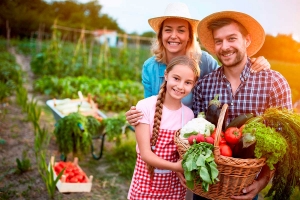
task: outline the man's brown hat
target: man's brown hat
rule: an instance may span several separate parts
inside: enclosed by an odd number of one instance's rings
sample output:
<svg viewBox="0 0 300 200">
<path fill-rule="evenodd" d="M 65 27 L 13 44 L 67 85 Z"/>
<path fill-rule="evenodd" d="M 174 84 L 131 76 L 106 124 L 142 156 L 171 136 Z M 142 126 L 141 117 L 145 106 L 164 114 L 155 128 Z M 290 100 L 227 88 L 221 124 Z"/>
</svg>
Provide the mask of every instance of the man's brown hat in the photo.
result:
<svg viewBox="0 0 300 200">
<path fill-rule="evenodd" d="M 216 54 L 215 52 L 214 41 L 213 37 L 212 32 L 208 27 L 209 23 L 218 19 L 225 18 L 229 18 L 239 22 L 241 24 L 245 27 L 249 34 L 251 39 L 251 44 L 248 46 L 247 51 L 247 55 L 250 57 L 259 51 L 263 44 L 265 39 L 265 33 L 263 27 L 252 17 L 244 13 L 233 11 L 224 11 L 220 12 L 214 13 L 208 16 L 201 20 L 199 24 L 197 29 L 198 31 L 198 35 L 200 42 L 205 48 L 208 51 L 212 54 Z"/>
</svg>

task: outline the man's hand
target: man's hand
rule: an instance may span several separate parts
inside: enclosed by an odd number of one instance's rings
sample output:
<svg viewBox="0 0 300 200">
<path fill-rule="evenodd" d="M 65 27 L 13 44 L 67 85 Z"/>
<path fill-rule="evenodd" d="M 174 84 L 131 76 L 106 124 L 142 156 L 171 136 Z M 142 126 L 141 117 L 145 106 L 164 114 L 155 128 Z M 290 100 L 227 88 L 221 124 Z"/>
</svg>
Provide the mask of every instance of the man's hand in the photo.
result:
<svg viewBox="0 0 300 200">
<path fill-rule="evenodd" d="M 235 199 L 245 200 L 249 199 L 250 200 L 254 198 L 260 191 L 266 187 L 269 182 L 275 171 L 276 170 L 271 171 L 267 165 L 264 165 L 259 175 L 258 176 L 257 180 L 253 180 L 255 181 L 250 185 L 249 186 L 244 188 L 242 191 L 244 195 L 237 196 L 233 196 L 230 198 Z"/>
<path fill-rule="evenodd" d="M 256 181 L 254 181 L 251 185 L 243 189 L 242 191 L 244 195 L 237 196 L 233 196 L 231 197 L 232 199 L 249 200 L 253 199 L 260 191 L 259 190 L 259 183 Z"/>
</svg>

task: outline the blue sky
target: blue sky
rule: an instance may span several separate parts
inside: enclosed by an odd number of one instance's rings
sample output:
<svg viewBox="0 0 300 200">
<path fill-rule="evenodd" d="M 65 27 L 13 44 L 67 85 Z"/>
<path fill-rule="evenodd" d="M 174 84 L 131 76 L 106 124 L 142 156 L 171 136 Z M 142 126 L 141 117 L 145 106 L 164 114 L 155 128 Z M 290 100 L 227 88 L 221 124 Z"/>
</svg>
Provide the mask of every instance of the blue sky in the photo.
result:
<svg viewBox="0 0 300 200">
<path fill-rule="evenodd" d="M 284 34 L 292 34 L 294 38 L 300 41 L 300 0 L 221 0 L 182 0 L 180 1 L 186 3 L 189 8 L 192 18 L 201 19 L 210 14 L 218 11 L 229 10 L 234 10 L 246 13 L 252 16 L 261 23 L 267 34 L 276 35 L 279 33 Z M 116 19 L 120 27 L 129 33 L 134 32 L 141 33 L 152 30 L 148 24 L 147 20 L 152 17 L 163 15 L 165 9 L 168 4 L 175 1 L 169 0 L 98 0 L 103 7 L 101 12 L 107 14 L 113 18 Z M 80 2 L 86 2 L 89 0 L 76 0 Z"/>
</svg>

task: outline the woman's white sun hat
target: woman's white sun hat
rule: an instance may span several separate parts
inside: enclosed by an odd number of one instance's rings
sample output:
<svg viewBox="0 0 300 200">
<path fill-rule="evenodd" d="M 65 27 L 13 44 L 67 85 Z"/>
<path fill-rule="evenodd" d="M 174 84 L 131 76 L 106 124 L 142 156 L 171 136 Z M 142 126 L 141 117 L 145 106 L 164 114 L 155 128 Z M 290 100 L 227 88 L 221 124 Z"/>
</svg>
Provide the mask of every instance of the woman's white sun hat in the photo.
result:
<svg viewBox="0 0 300 200">
<path fill-rule="evenodd" d="M 225 18 L 229 18 L 239 22 L 241 24 L 245 27 L 249 34 L 251 39 L 251 44 L 248 46 L 247 51 L 247 55 L 250 57 L 259 51 L 259 50 L 262 46 L 265 40 L 265 32 L 263 28 L 258 21 L 257 21 L 252 17 L 244 13 L 233 11 L 223 11 L 221 12 L 217 12 L 210 15 L 201 20 L 198 26 L 198 35 L 201 45 L 203 45 L 207 51 L 211 53 L 212 54 L 216 54 L 215 52 L 214 41 L 213 37 L 212 32 L 208 27 L 208 24 L 213 21 L 218 19 Z"/>
<path fill-rule="evenodd" d="M 163 21 L 169 18 L 174 18 L 183 19 L 189 22 L 192 28 L 193 32 L 197 33 L 196 32 L 199 21 L 200 20 L 192 19 L 188 8 L 186 4 L 179 2 L 173 2 L 175 3 L 170 3 L 165 10 L 164 15 L 159 17 L 151 18 L 148 21 L 149 24 L 156 33 L 158 33 L 161 25 Z"/>
</svg>

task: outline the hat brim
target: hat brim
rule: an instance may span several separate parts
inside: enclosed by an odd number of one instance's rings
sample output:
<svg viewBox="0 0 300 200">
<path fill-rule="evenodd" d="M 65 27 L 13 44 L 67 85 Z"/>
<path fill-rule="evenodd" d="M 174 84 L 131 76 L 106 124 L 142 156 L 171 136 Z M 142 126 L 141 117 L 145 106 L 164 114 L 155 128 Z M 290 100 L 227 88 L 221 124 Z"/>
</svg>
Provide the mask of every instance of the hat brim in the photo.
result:
<svg viewBox="0 0 300 200">
<path fill-rule="evenodd" d="M 234 11 L 224 11 L 222 12 L 218 12 L 210 15 L 201 20 L 199 24 L 197 29 L 198 35 L 201 45 L 205 47 L 206 50 L 212 54 L 216 54 L 214 45 L 214 41 L 213 37 L 212 32 L 209 28 L 208 30 L 208 24 L 212 21 L 223 18 L 228 18 L 233 19 L 237 21 L 243 25 L 245 27 L 249 34 L 251 39 L 251 44 L 248 46 L 247 51 L 247 55 L 250 57 L 259 51 L 259 50 L 262 46 L 265 40 L 265 32 L 262 26 L 252 17 L 244 13 L 242 13 Z"/>
<path fill-rule="evenodd" d="M 199 20 L 188 18 L 176 16 L 163 16 L 161 17 L 157 17 L 148 19 L 148 22 L 149 24 L 156 33 L 158 33 L 161 25 L 162 24 L 164 20 L 172 18 L 182 19 L 188 21 L 192 27 L 194 33 L 197 34 L 197 27 L 199 23 Z"/>
</svg>

